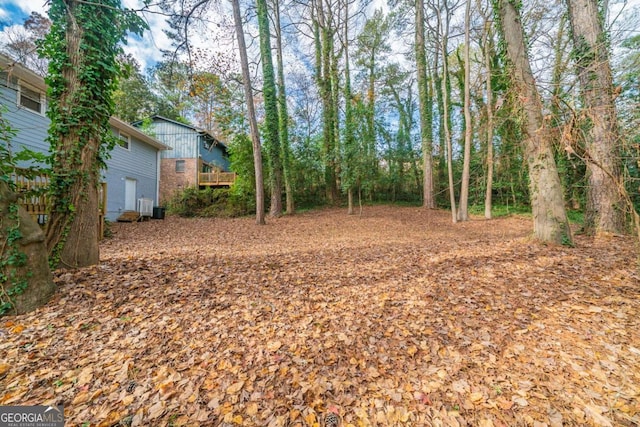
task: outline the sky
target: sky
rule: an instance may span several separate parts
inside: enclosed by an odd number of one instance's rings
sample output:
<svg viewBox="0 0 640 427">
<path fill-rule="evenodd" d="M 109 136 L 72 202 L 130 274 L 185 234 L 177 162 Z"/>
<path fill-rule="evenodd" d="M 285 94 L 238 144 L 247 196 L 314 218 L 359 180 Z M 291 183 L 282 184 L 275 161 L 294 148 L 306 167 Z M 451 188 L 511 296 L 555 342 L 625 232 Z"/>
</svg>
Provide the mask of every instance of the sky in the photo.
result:
<svg viewBox="0 0 640 427">
<path fill-rule="evenodd" d="M 167 26 L 164 15 L 146 13 L 145 17 L 151 30 L 145 32 L 142 38 L 138 37 L 129 37 L 128 43 L 124 48 L 125 52 L 132 55 L 141 65 L 142 71 L 162 60 L 161 50 L 171 50 L 171 42 L 163 31 Z M 46 16 L 47 0 L 0 0 L 0 32 L 13 25 L 21 25 L 33 10 Z M 611 14 L 613 18 L 618 15 L 616 10 L 623 3 L 627 3 L 622 16 L 629 13 L 635 8 L 640 7 L 640 0 L 610 0 Z M 124 7 L 135 9 L 141 9 L 142 0 L 123 0 Z M 640 24 L 636 28 L 626 29 L 624 37 L 636 34 L 640 31 Z M 200 40 L 201 47 L 210 47 L 217 41 L 209 40 Z M 387 4 L 385 0 L 374 0 L 376 7 Z"/>
<path fill-rule="evenodd" d="M 152 31 L 146 31 L 142 38 L 136 37 L 130 37 L 128 43 L 124 48 L 125 52 L 133 55 L 139 62 L 143 70 L 153 65 L 162 59 L 161 49 L 171 49 L 171 42 L 161 30 L 167 27 L 164 16 L 153 14 L 146 14 L 145 17 Z M 0 0 L 0 31 L 4 31 L 8 27 L 14 25 L 21 25 L 28 16 L 34 11 L 39 12 L 42 16 L 47 16 L 47 5 L 45 0 Z M 124 7 L 137 9 L 141 7 L 142 2 L 135 0 L 123 0 Z"/>
</svg>

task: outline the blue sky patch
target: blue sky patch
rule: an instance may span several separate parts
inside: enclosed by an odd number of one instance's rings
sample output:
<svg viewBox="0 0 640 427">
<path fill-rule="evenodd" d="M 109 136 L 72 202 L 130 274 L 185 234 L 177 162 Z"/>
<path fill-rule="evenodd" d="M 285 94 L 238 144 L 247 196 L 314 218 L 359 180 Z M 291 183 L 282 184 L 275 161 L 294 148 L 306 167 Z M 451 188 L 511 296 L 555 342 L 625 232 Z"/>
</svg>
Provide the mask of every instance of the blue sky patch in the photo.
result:
<svg viewBox="0 0 640 427">
<path fill-rule="evenodd" d="M 16 1 L 0 0 L 0 31 L 4 29 L 5 27 L 16 24 L 22 24 L 29 15 L 20 7 Z"/>
</svg>

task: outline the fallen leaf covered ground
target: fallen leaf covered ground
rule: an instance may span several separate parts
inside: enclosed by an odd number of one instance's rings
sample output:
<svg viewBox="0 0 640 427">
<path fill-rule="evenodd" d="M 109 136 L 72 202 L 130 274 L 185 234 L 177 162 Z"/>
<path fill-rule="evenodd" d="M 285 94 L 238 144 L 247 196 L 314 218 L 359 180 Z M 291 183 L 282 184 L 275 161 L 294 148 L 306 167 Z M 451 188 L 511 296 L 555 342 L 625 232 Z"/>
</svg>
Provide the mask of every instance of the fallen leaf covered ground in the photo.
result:
<svg viewBox="0 0 640 427">
<path fill-rule="evenodd" d="M 266 226 L 256 226 L 253 219 L 184 219 L 172 217 L 142 223 L 113 224 L 114 237 L 101 243 L 102 264 L 78 271 L 56 273 L 59 292 L 49 304 L 32 314 L 0 319 L 0 405 L 64 404 L 67 426 L 322 426 L 328 410 L 338 413 L 342 426 L 640 426 L 640 280 L 637 251 L 632 239 L 613 237 L 597 242 L 578 235 L 576 248 L 545 246 L 530 240 L 531 219 L 514 217 L 450 224 L 450 213 L 416 208 L 366 207 L 362 216 L 347 216 L 343 210 L 323 210 L 270 220 Z"/>
</svg>

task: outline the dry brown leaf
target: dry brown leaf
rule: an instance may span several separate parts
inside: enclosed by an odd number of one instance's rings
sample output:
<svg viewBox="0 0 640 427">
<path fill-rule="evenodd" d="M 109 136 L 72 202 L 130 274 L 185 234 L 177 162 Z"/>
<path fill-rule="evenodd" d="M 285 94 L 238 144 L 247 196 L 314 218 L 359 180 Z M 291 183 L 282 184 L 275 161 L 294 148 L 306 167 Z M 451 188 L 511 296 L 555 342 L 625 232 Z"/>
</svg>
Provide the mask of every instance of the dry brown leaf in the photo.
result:
<svg viewBox="0 0 640 427">
<path fill-rule="evenodd" d="M 330 209 L 271 219 L 268 227 L 256 227 L 250 218 L 223 220 L 169 218 L 137 224 L 112 224 L 115 237 L 101 242 L 101 265 L 92 268 L 54 272 L 59 294 L 41 310 L 0 322 L 0 352 L 5 368 L 0 367 L 0 404 L 69 401 L 64 411 L 70 425 L 133 414 L 132 425 L 207 425 L 228 420 L 230 425 L 321 425 L 318 415 L 337 403 L 345 425 L 474 425 L 480 422 L 504 426 L 548 423 L 551 427 L 629 422 L 640 410 L 633 400 L 639 393 L 640 289 L 633 242 L 625 237 L 603 242 L 577 235 L 577 248 L 546 247 L 530 240 L 530 219 L 514 216 L 451 225 L 446 211 L 365 205 L 362 217 L 348 217 L 340 210 Z"/>
<path fill-rule="evenodd" d="M 244 384 L 244 381 L 239 381 L 231 385 L 226 389 L 226 393 L 229 395 L 237 394 L 242 388 Z"/>
<path fill-rule="evenodd" d="M 606 417 L 602 415 L 604 409 L 591 404 L 587 404 L 583 409 L 586 415 L 591 418 L 594 423 L 598 426 L 607 427 L 613 427 L 612 422 Z"/>
</svg>

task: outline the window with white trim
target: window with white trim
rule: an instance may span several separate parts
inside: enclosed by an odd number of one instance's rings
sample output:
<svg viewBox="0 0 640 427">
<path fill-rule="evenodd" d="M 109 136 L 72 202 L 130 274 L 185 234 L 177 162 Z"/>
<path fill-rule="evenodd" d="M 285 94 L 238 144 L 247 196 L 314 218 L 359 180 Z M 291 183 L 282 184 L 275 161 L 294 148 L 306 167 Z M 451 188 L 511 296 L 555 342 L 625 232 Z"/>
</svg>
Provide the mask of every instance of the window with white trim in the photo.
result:
<svg viewBox="0 0 640 427">
<path fill-rule="evenodd" d="M 131 149 L 130 148 L 130 136 L 127 134 L 120 131 L 118 131 L 118 145 L 123 148 L 127 150 Z"/>
<path fill-rule="evenodd" d="M 23 107 L 39 114 L 44 114 L 44 94 L 36 89 L 27 86 L 20 82 L 19 89 L 18 100 L 19 106 Z"/>
</svg>

